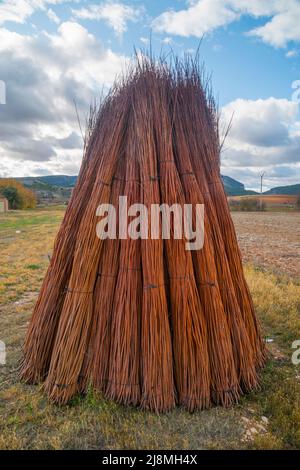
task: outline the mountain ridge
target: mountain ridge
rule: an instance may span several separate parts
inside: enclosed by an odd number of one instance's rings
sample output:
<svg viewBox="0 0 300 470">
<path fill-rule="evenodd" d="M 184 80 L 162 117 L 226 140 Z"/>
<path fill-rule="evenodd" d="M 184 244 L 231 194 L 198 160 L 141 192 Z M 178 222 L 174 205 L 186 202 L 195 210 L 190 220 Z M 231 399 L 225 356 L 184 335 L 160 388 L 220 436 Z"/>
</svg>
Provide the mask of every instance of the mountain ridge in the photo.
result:
<svg viewBox="0 0 300 470">
<path fill-rule="evenodd" d="M 285 195 L 300 195 L 300 184 L 293 184 L 295 185 L 284 186 L 280 186 L 272 188 L 264 193 L 264 194 L 269 195 L 280 195 L 278 194 Z"/>
<path fill-rule="evenodd" d="M 19 181 L 27 187 L 37 191 L 46 191 L 57 190 L 58 188 L 69 189 L 70 191 L 75 184 L 77 179 L 76 175 L 69 176 L 67 175 L 44 175 L 46 176 L 26 177 L 21 177 L 13 178 Z M 245 189 L 245 185 L 239 181 L 231 177 L 221 174 L 226 194 L 229 196 L 256 195 L 255 194 L 259 195 L 259 193 L 255 191 Z M 264 195 L 278 194 L 293 195 L 300 194 L 300 184 L 295 184 L 293 185 L 279 186 L 263 192 Z"/>
</svg>

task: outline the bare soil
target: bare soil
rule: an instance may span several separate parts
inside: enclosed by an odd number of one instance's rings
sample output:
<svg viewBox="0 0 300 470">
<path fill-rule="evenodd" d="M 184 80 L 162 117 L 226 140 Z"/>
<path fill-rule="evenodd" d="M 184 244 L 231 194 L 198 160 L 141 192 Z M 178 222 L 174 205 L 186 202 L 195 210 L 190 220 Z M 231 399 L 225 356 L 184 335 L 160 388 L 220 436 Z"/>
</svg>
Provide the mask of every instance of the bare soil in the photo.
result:
<svg viewBox="0 0 300 470">
<path fill-rule="evenodd" d="M 236 229 L 238 239 L 244 262 L 248 262 L 260 267 L 270 269 L 278 273 L 282 273 L 300 278 L 300 213 L 294 212 L 232 212 L 232 215 Z"/>
</svg>

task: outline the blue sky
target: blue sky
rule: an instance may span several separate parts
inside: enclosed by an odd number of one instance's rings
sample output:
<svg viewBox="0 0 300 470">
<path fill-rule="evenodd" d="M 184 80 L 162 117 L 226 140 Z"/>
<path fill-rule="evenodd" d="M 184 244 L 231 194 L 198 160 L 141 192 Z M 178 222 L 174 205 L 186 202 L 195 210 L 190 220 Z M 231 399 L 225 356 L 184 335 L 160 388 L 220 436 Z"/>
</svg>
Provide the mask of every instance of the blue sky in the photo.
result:
<svg viewBox="0 0 300 470">
<path fill-rule="evenodd" d="M 0 4 L 0 79 L 6 84 L 6 105 L 0 105 L 0 176 L 16 176 L 64 173 L 77 174 L 82 154 L 81 143 L 73 102 L 77 101 L 80 114 L 83 120 L 90 101 L 102 88 L 107 89 L 133 52 L 133 48 L 148 47 L 151 33 L 153 51 L 158 53 L 162 49 L 168 53 L 170 46 L 179 55 L 195 51 L 202 37 L 201 58 L 212 77 L 213 91 L 218 98 L 221 114 L 221 126 L 225 127 L 233 114 L 233 125 L 222 156 L 222 172 L 245 183 L 246 187 L 256 189 L 259 185 L 258 173 L 263 169 L 266 173 L 266 187 L 300 182 L 300 124 L 299 101 L 297 91 L 300 87 L 300 0 L 254 0 L 250 3 L 243 0 L 165 0 L 157 2 L 146 0 L 110 1 L 26 0 L 3 0 Z"/>
</svg>

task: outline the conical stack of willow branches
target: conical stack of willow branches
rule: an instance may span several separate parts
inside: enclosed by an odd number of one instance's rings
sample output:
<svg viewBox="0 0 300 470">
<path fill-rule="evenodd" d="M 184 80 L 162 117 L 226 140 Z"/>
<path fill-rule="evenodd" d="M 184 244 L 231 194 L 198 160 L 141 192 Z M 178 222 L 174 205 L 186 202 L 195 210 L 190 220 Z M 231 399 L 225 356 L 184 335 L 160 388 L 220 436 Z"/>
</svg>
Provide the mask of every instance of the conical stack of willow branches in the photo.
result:
<svg viewBox="0 0 300 470">
<path fill-rule="evenodd" d="M 237 400 L 240 394 L 256 387 L 258 383 L 258 371 L 265 361 L 265 350 L 242 267 L 241 258 L 220 175 L 218 117 L 213 99 L 197 61 L 192 59 L 164 61 L 142 56 L 126 75 L 112 89 L 91 119 L 82 167 L 62 224 L 55 242 L 53 255 L 35 307 L 25 340 L 21 376 L 28 383 L 44 382 L 44 389 L 52 401 L 62 404 L 91 386 L 117 402 L 160 412 L 168 411 L 177 404 L 191 410 L 207 408 L 213 404 L 229 405 Z M 170 239 L 163 239 L 161 226 L 157 237 L 151 238 L 151 208 L 153 204 L 204 205 L 204 246 L 200 249 L 188 251 L 185 238 L 176 238 L 175 222 L 172 218 Z M 120 196 L 127 196 L 127 205 L 142 204 L 147 208 L 147 237 L 140 227 L 135 227 L 140 236 L 120 236 L 117 225 L 117 238 L 98 238 L 96 229 L 99 219 L 97 209 L 101 204 L 113 204 L 118 213 Z"/>
</svg>

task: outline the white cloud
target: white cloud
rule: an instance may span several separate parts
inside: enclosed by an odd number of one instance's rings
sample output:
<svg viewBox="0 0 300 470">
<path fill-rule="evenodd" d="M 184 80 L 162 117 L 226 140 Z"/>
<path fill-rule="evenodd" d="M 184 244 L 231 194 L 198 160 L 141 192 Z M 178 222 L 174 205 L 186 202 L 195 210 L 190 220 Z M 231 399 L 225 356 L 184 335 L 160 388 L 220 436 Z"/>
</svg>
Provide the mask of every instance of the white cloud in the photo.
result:
<svg viewBox="0 0 300 470">
<path fill-rule="evenodd" d="M 163 38 L 162 43 L 165 44 L 169 45 L 172 44 L 173 41 L 172 38 L 168 37 L 164 37 L 166 38 Z"/>
<path fill-rule="evenodd" d="M 238 18 L 238 14 L 227 6 L 222 0 L 202 0 L 195 2 L 189 2 L 188 9 L 177 11 L 170 10 L 163 13 L 153 21 L 153 27 L 155 31 L 187 37 L 195 36 L 200 38 L 203 34 L 225 25 L 237 19 Z"/>
<path fill-rule="evenodd" d="M 293 49 L 288 51 L 287 50 L 286 57 L 288 58 L 292 58 L 296 57 L 299 53 L 299 51 L 295 49 Z"/>
<path fill-rule="evenodd" d="M 56 14 L 52 9 L 48 9 L 47 14 L 48 17 L 50 21 L 54 22 L 54 23 L 58 24 L 60 23 L 60 19 L 59 18 Z"/>
<path fill-rule="evenodd" d="M 229 121 L 229 116 L 233 115 L 233 126 L 230 134 L 232 139 L 243 142 L 264 147 L 273 146 L 277 146 L 283 143 L 288 136 L 290 126 L 296 121 L 298 110 L 298 103 L 284 99 L 278 99 L 271 97 L 267 99 L 250 100 L 238 99 L 223 107 L 222 112 L 225 121 Z"/>
<path fill-rule="evenodd" d="M 23 23 L 26 19 L 26 18 L 31 16 L 34 10 L 34 6 L 27 1 L 23 0 L 4 0 L 0 6 L 0 24 L 6 23 L 4 22 L 9 21 L 20 23 Z"/>
<path fill-rule="evenodd" d="M 248 100 L 238 99 L 224 106 L 221 113 L 221 127 L 225 129 L 233 114 L 232 128 L 225 142 L 225 148 L 222 154 L 222 173 L 242 180 L 249 187 L 256 188 L 255 184 L 259 170 L 263 169 L 268 173 L 269 185 L 274 186 L 280 183 L 287 184 L 299 183 L 300 179 L 300 123 L 298 119 L 299 103 L 285 99 L 278 99 L 271 97 L 264 100 Z"/>
<path fill-rule="evenodd" d="M 134 7 L 119 2 L 109 1 L 97 5 L 95 4 L 90 5 L 86 8 L 78 9 L 73 9 L 72 12 L 75 18 L 81 19 L 96 20 L 104 20 L 109 26 L 113 28 L 114 32 L 120 37 L 127 29 L 127 23 L 137 21 L 140 16 L 142 12 L 141 8 Z"/>
<path fill-rule="evenodd" d="M 249 32 L 249 34 L 260 38 L 265 42 L 275 47 L 285 47 L 289 41 L 300 41 L 300 28 L 299 24 L 300 20 L 300 4 L 298 0 L 286 0 L 284 5 L 280 3 L 278 10 L 271 20 L 261 27 L 256 28 Z"/>
<path fill-rule="evenodd" d="M 48 5 L 56 5 L 62 3 L 68 3 L 71 1 L 78 1 L 76 0 L 3 0 L 0 5 L 0 24 L 10 21 L 18 23 L 23 23 L 37 10 L 41 10 L 46 11 Z"/>
<path fill-rule="evenodd" d="M 105 49 L 101 43 L 80 24 L 72 22 L 66 22 L 61 24 L 55 34 L 42 32 L 34 36 L 24 35 L 0 28 L 0 60 L 1 78 L 5 81 L 7 90 L 7 104 L 0 107 L 0 176 L 11 174 L 17 176 L 27 175 L 42 167 L 50 173 L 74 173 L 78 171 L 82 155 L 81 140 L 74 104 L 75 100 L 83 123 L 91 100 L 99 95 L 103 87 L 109 87 L 126 62 L 126 57 L 116 54 L 110 49 Z"/>
<path fill-rule="evenodd" d="M 163 13 L 153 20 L 153 29 L 159 32 L 187 37 L 194 36 L 200 38 L 205 34 L 211 32 L 219 27 L 223 27 L 239 19 L 243 15 L 250 15 L 256 18 L 263 17 L 269 17 L 265 24 L 248 32 L 249 35 L 258 37 L 268 44 L 277 47 L 285 46 L 290 41 L 300 41 L 300 30 L 299 26 L 300 8 L 300 0 L 254 0 L 250 2 L 246 0 L 186 0 L 187 8 L 178 11 L 170 10 Z"/>
</svg>

